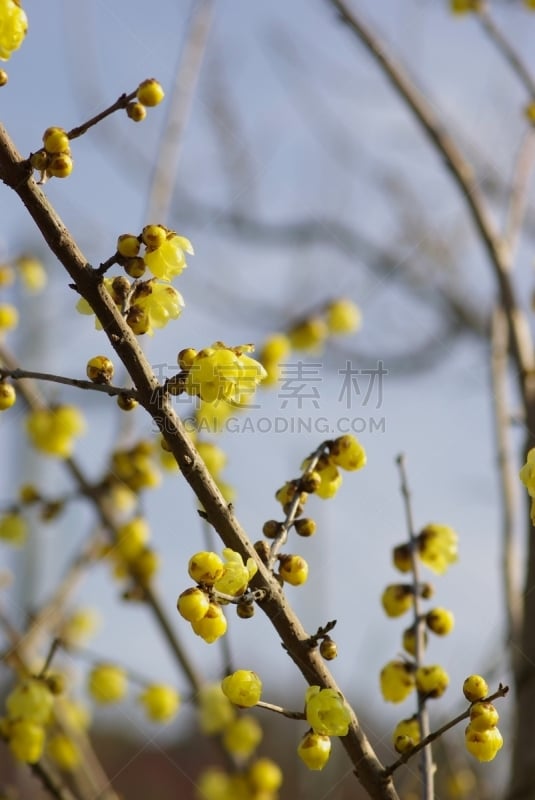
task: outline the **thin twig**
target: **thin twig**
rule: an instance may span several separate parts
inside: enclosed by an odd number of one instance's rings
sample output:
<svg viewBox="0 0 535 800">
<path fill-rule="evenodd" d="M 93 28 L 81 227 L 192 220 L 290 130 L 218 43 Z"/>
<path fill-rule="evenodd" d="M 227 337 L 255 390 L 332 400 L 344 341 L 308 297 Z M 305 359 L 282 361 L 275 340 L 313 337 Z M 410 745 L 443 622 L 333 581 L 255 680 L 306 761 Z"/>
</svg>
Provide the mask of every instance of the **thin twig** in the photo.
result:
<svg viewBox="0 0 535 800">
<path fill-rule="evenodd" d="M 415 644 L 415 664 L 417 669 L 422 666 L 425 646 L 425 619 L 421 612 L 420 570 L 416 551 L 417 545 L 410 491 L 408 480 L 404 455 L 400 454 L 396 459 L 401 481 L 401 490 L 404 502 L 410 549 L 411 567 L 413 578 L 413 601 Z M 420 765 L 422 781 L 422 800 L 433 800 L 434 794 L 434 770 L 431 745 L 422 748 Z M 429 736 L 430 729 L 429 716 L 424 693 L 417 691 L 417 714 L 421 740 Z"/>
<path fill-rule="evenodd" d="M 291 719 L 300 720 L 306 720 L 306 716 L 303 712 L 291 711 L 280 706 L 263 701 L 257 701 L 256 706 L 279 714 L 283 716 Z"/>
<path fill-rule="evenodd" d="M 149 195 L 147 219 L 165 223 L 168 217 L 174 188 L 182 144 L 207 44 L 215 4 L 215 0 L 202 0 L 194 5 L 193 17 L 176 73 L 169 107 L 168 118 L 158 150 L 158 155 L 153 174 Z"/>
<path fill-rule="evenodd" d="M 531 125 L 526 132 L 519 148 L 516 159 L 513 177 L 510 190 L 507 214 L 504 230 L 504 238 L 508 242 L 512 255 L 516 252 L 525 216 L 532 174 L 535 163 L 535 130 Z"/>
<path fill-rule="evenodd" d="M 303 481 L 308 476 L 315 470 L 319 460 L 327 447 L 327 442 L 322 442 L 307 460 L 308 464 L 297 483 L 295 493 L 291 501 L 284 521 L 280 527 L 280 531 L 270 546 L 267 564 L 269 569 L 273 569 L 280 549 L 284 546 L 287 540 L 289 531 L 295 520 L 300 501 Z"/>
<path fill-rule="evenodd" d="M 497 456 L 503 518 L 502 525 L 502 574 L 505 612 L 507 623 L 507 641 L 518 645 L 521 626 L 522 607 L 520 603 L 519 580 L 519 565 L 515 537 L 515 533 L 519 495 L 518 469 L 513 451 L 511 437 L 511 419 L 510 402 L 507 389 L 508 383 L 508 329 L 503 310 L 497 307 L 493 313 L 491 339 L 491 374 Z"/>
<path fill-rule="evenodd" d="M 100 392 L 112 396 L 122 395 L 129 398 L 137 399 L 137 391 L 134 389 L 114 386 L 110 384 L 105 384 L 95 383 L 88 380 L 72 378 L 48 373 L 44 373 L 20 368 L 12 369 L 8 369 L 0 367 L 0 379 L 5 378 L 10 378 L 17 381 L 23 379 L 31 379 L 39 381 L 51 382 L 74 387 L 80 389 Z"/>
<path fill-rule="evenodd" d="M 532 101 L 535 101 L 535 79 L 528 67 L 518 52 L 494 20 L 487 5 L 483 4 L 482 8 L 478 11 L 477 15 L 481 23 L 482 28 L 488 35 L 524 85 Z"/>
<path fill-rule="evenodd" d="M 75 139 L 86 133 L 89 129 L 103 120 L 118 110 L 126 108 L 128 104 L 136 98 L 137 89 L 128 94 L 124 93 L 112 104 L 104 110 L 84 123 L 70 130 L 67 134 L 69 140 Z"/>
</svg>

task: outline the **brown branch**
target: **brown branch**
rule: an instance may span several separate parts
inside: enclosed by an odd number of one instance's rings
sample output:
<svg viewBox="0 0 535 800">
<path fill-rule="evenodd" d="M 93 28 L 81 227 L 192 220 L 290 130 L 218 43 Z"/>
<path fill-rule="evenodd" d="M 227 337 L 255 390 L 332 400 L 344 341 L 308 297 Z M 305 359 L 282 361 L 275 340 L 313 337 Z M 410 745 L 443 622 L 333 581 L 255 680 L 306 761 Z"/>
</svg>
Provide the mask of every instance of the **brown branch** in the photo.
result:
<svg viewBox="0 0 535 800">
<path fill-rule="evenodd" d="M 306 716 L 304 712 L 291 711 L 280 706 L 276 705 L 263 701 L 257 701 L 256 706 L 279 714 L 287 718 L 297 720 L 306 720 Z"/>
<path fill-rule="evenodd" d="M 406 520 L 409 538 L 411 567 L 413 579 L 413 606 L 415 641 L 415 664 L 417 669 L 422 666 L 425 647 L 425 618 L 421 612 L 420 569 L 416 551 L 417 545 L 410 491 L 404 455 L 400 454 L 397 459 L 397 463 L 401 480 L 401 492 L 404 500 Z M 434 794 L 434 770 L 431 746 L 422 747 L 420 764 L 422 783 L 422 791 L 421 800 L 433 800 Z M 417 714 L 421 740 L 428 739 L 430 729 L 429 714 L 426 703 L 426 696 L 418 690 L 417 695 Z"/>
<path fill-rule="evenodd" d="M 502 517 L 502 580 L 507 628 L 507 642 L 518 646 L 521 627 L 522 613 L 519 588 L 519 559 L 514 535 L 518 509 L 519 490 L 518 471 L 516 460 L 512 452 L 510 403 L 508 395 L 508 373 L 507 369 L 508 351 L 508 332 L 507 325 L 502 309 L 497 308 L 494 313 L 492 323 L 491 350 L 491 366 L 492 396 L 494 407 L 496 445 L 501 496 Z M 511 653 L 515 659 L 515 649 Z"/>
<path fill-rule="evenodd" d="M 209 522 L 218 532 L 225 545 L 237 551 L 244 559 L 253 558 L 259 567 L 251 585 L 266 591 L 266 599 L 259 603 L 279 634 L 283 643 L 308 683 L 340 691 L 318 652 L 308 647 L 309 636 L 288 604 L 280 586 L 258 557 L 254 547 L 225 501 L 193 445 L 181 421 L 173 410 L 170 399 L 159 384 L 136 338 L 117 310 L 112 299 L 41 190 L 25 169 L 24 164 L 4 128 L 0 125 L 0 178 L 17 193 L 52 251 L 68 272 L 78 291 L 90 304 L 139 392 L 139 400 L 157 424 L 186 479 L 204 508 Z M 377 800 L 399 800 L 390 776 L 385 776 L 383 767 L 360 726 L 356 714 L 352 711 L 348 735 L 342 738 L 342 742 L 354 766 L 360 781 L 371 797 Z"/>
<path fill-rule="evenodd" d="M 398 768 L 409 761 L 415 755 L 449 730 L 470 716 L 471 705 L 469 708 L 436 730 L 430 733 L 410 750 L 404 753 L 394 762 L 386 768 L 386 773 L 391 774 Z M 498 690 L 494 693 L 481 701 L 491 703 L 496 699 L 506 696 L 510 687 L 500 684 Z"/>
</svg>

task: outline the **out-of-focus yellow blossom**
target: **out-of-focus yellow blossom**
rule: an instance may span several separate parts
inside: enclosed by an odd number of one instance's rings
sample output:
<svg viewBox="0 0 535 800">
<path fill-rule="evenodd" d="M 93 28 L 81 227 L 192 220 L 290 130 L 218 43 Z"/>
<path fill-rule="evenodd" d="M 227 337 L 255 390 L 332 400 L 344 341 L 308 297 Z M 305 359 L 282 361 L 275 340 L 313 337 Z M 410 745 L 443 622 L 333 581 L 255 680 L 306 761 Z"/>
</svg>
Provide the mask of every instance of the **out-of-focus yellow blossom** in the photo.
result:
<svg viewBox="0 0 535 800">
<path fill-rule="evenodd" d="M 262 729 L 260 725 L 254 717 L 247 715 L 243 715 L 234 719 L 226 728 L 223 734 L 223 745 L 228 752 L 241 758 L 248 758 L 255 750 L 258 746 L 262 738 Z"/>
<path fill-rule="evenodd" d="M 220 683 L 203 686 L 200 690 L 198 697 L 198 703 L 199 723 L 203 733 L 210 735 L 222 732 L 235 717 L 236 713 L 232 704 L 223 691 Z"/>
<path fill-rule="evenodd" d="M 415 679 L 413 667 L 405 662 L 400 660 L 395 660 L 387 663 L 380 672 L 380 686 L 383 697 L 386 701 L 395 703 L 402 702 L 415 689 Z"/>
<path fill-rule="evenodd" d="M 68 736 L 62 733 L 55 733 L 47 740 L 46 747 L 46 753 L 60 769 L 68 772 L 74 770 L 79 764 L 81 760 L 81 754 L 75 742 Z"/>
<path fill-rule="evenodd" d="M 5 333 L 17 327 L 19 318 L 19 314 L 15 306 L 3 302 L 0 306 L 0 337 Z"/>
<path fill-rule="evenodd" d="M 97 610 L 92 608 L 80 608 L 75 611 L 66 619 L 61 631 L 61 638 L 71 644 L 80 644 L 85 642 L 96 633 L 100 625 L 101 619 Z"/>
<path fill-rule="evenodd" d="M 7 61 L 11 56 L 13 52 L 19 49 L 25 37 L 28 27 L 28 22 L 26 14 L 17 1 L 13 0 L 0 0 L 0 60 Z"/>
<path fill-rule="evenodd" d="M 165 685 L 154 684 L 147 687 L 140 696 L 139 700 L 143 706 L 150 720 L 154 722 L 163 723 L 168 722 L 174 718 L 179 708 L 180 702 L 180 696 L 173 687 Z"/>
<path fill-rule="evenodd" d="M 342 297 L 341 299 L 332 301 L 326 308 L 326 320 L 329 331 L 332 334 L 340 335 L 349 334 L 357 331 L 361 327 L 362 321 L 362 317 L 359 307 L 352 301 Z"/>
<path fill-rule="evenodd" d="M 124 669 L 116 665 L 110 664 L 101 664 L 94 667 L 91 671 L 89 677 L 89 691 L 93 699 L 101 704 L 111 704 L 122 700 L 126 693 L 128 684 L 127 679 L 127 675 Z"/>
<path fill-rule="evenodd" d="M 455 531 L 451 527 L 434 523 L 426 526 L 417 537 L 417 550 L 420 558 L 426 566 L 438 574 L 443 574 L 450 566 L 458 560 L 458 537 Z"/>
<path fill-rule="evenodd" d="M 84 417 L 76 407 L 67 405 L 60 405 L 55 407 L 39 409 L 30 412 L 26 419 L 26 428 L 31 442 L 34 447 L 45 454 L 61 458 L 67 458 L 73 453 L 75 437 L 80 435 L 84 432 L 86 427 Z"/>
<path fill-rule="evenodd" d="M 329 332 L 327 324 L 323 318 L 318 316 L 307 319 L 293 327 L 288 333 L 288 337 L 291 345 L 294 349 L 312 353 L 316 353 L 320 351 L 326 340 Z"/>
<path fill-rule="evenodd" d="M 23 255 L 18 258 L 15 263 L 21 278 L 24 288 L 33 293 L 37 293 L 43 290 L 47 282 L 47 274 L 43 264 L 40 260 L 35 257 L 27 255 Z"/>
<path fill-rule="evenodd" d="M 28 525 L 25 519 L 18 512 L 11 512 L 5 514 L 0 517 L 0 539 L 16 546 L 20 546 L 24 544 L 26 540 L 28 532 Z"/>
<path fill-rule="evenodd" d="M 530 497 L 535 498 L 535 448 L 533 448 L 528 451 L 526 462 L 520 471 L 519 475 L 522 482 L 526 488 Z"/>
</svg>

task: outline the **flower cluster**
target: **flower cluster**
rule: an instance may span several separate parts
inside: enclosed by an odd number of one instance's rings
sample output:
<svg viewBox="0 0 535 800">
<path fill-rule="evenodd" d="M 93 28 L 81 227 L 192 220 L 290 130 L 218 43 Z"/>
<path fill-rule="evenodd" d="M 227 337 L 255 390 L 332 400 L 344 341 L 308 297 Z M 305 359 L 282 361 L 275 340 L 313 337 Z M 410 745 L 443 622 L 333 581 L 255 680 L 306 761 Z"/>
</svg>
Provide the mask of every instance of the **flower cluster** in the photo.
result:
<svg viewBox="0 0 535 800">
<path fill-rule="evenodd" d="M 129 102 L 126 107 L 127 116 L 135 122 L 140 122 L 146 118 L 146 107 L 153 107 L 159 104 L 164 98 L 164 91 L 160 83 L 153 78 L 142 81 L 138 87 L 136 93 L 136 99 Z"/>
<path fill-rule="evenodd" d="M 451 527 L 434 523 L 430 523 L 422 529 L 416 538 L 415 545 L 415 551 L 422 563 L 437 574 L 442 574 L 446 572 L 450 565 L 456 562 L 458 558 L 458 537 L 456 533 Z M 394 547 L 392 557 L 394 566 L 401 572 L 410 572 L 412 568 L 410 545 L 405 543 Z"/>
<path fill-rule="evenodd" d="M 299 743 L 297 751 L 299 756 L 310 770 L 322 770 L 329 758 L 331 750 L 331 736 L 347 736 L 351 719 L 351 714 L 342 695 L 332 689 L 322 689 L 318 686 L 310 686 L 307 690 L 305 697 L 305 715 L 310 728 Z"/>
<path fill-rule="evenodd" d="M 143 517 L 137 516 L 118 527 L 115 543 L 104 548 L 103 555 L 107 557 L 113 565 L 113 574 L 116 579 L 121 580 L 128 577 L 132 577 L 137 585 L 146 586 L 150 583 L 159 569 L 160 561 L 158 554 L 149 546 L 150 530 L 146 521 Z"/>
<path fill-rule="evenodd" d="M 177 290 L 165 283 L 160 283 L 155 279 L 143 281 L 135 281 L 132 285 L 124 275 L 113 278 L 104 278 L 103 282 L 114 303 L 124 316 L 127 324 L 136 335 L 154 335 L 154 329 L 164 328 L 170 320 L 175 319 L 179 316 L 184 306 L 183 298 Z M 88 302 L 83 298 L 78 301 L 76 307 L 79 313 L 86 315 L 93 315 L 94 311 Z M 103 328 L 97 318 L 94 325 L 98 329 Z"/>
<path fill-rule="evenodd" d="M 487 762 L 493 760 L 503 745 L 503 739 L 497 725 L 499 718 L 498 712 L 492 703 L 484 700 L 488 693 L 488 686 L 484 678 L 478 675 L 470 675 L 463 684 L 463 692 L 466 698 L 472 704 L 470 708 L 470 722 L 465 730 L 465 744 L 468 752 L 481 762 Z"/>
<path fill-rule="evenodd" d="M 117 240 L 117 259 L 129 276 L 137 279 L 143 276 L 148 266 L 154 277 L 169 283 L 173 278 L 181 274 L 187 266 L 186 254 L 194 254 L 193 246 L 190 241 L 176 232 L 158 224 L 151 224 L 144 227 L 142 233 L 137 236 L 133 234 L 122 234 Z M 146 250 L 140 255 L 142 244 Z"/>
<path fill-rule="evenodd" d="M 222 747 L 237 760 L 244 760 L 250 758 L 262 740 L 262 728 L 255 718 L 249 714 L 238 712 L 237 707 L 242 709 L 254 706 L 261 695 L 261 682 L 257 674 L 246 670 L 240 670 L 226 677 L 222 683 L 207 685 L 200 690 L 198 697 L 198 711 L 201 730 L 208 735 L 220 734 Z"/>
<path fill-rule="evenodd" d="M 76 437 L 84 433 L 86 427 L 84 418 L 77 407 L 69 405 L 59 405 L 47 408 L 40 408 L 29 412 L 26 421 L 26 430 L 33 447 L 44 454 L 63 459 L 70 457 L 73 451 Z"/>
<path fill-rule="evenodd" d="M 262 800 L 276 800 L 278 789 L 282 786 L 283 776 L 281 768 L 272 760 L 265 757 L 260 757 L 251 762 L 246 770 L 229 774 L 218 767 L 210 767 L 200 775 L 197 782 L 198 796 L 204 800 L 236 800 L 236 798 L 262 798 Z"/>
<path fill-rule="evenodd" d="M 223 560 L 215 552 L 203 551 L 195 554 L 189 561 L 188 570 L 190 576 L 198 585 L 181 593 L 177 601 L 177 608 L 182 617 L 191 623 L 193 631 L 208 643 L 212 643 L 226 633 L 227 622 L 221 606 L 235 598 L 239 609 L 242 605 L 247 606 L 251 605 L 246 599 L 239 601 L 245 594 L 250 581 L 257 571 L 257 563 L 250 557 L 245 564 L 240 554 L 230 548 L 225 548 L 222 553 Z"/>
<path fill-rule="evenodd" d="M 412 610 L 413 621 L 402 633 L 402 644 L 407 656 L 387 662 L 380 672 L 380 686 L 383 697 L 388 702 L 401 703 L 416 689 L 419 695 L 419 707 L 429 699 L 441 697 L 449 685 L 449 676 L 440 664 L 426 665 L 422 663 L 424 652 L 427 646 L 427 631 L 440 636 L 450 633 L 454 625 L 453 612 L 441 607 L 435 607 L 423 614 L 420 605 L 421 601 L 430 599 L 435 592 L 431 585 L 420 581 L 418 571 L 418 559 L 438 573 L 444 572 L 447 567 L 457 559 L 457 535 L 450 527 L 433 524 L 427 526 L 417 535 L 411 535 L 407 542 L 396 546 L 393 551 L 393 565 L 402 573 L 412 572 L 412 582 L 388 584 L 382 593 L 381 602 L 387 617 L 399 617 Z M 396 750 L 401 753 L 409 752 L 422 738 L 418 717 L 416 715 L 399 721 L 393 732 L 392 741 Z"/>
<path fill-rule="evenodd" d="M 254 351 L 254 346 L 250 344 L 235 346 L 228 346 L 218 340 L 210 346 L 199 351 L 189 348 L 180 352 L 177 359 L 182 371 L 177 378 L 177 385 L 188 394 L 200 398 L 204 403 L 217 404 L 221 401 L 236 407 L 248 405 L 258 385 L 264 378 L 266 374 L 262 365 L 247 354 Z"/>
<path fill-rule="evenodd" d="M 259 358 L 267 372 L 265 386 L 274 384 L 281 378 L 281 367 L 285 360 L 289 357 L 292 350 L 302 351 L 314 353 L 321 349 L 331 335 L 346 335 L 357 331 L 361 325 L 361 313 L 358 307 L 349 299 L 341 298 L 328 303 L 321 312 L 305 319 L 293 326 L 287 334 L 277 332 L 266 339 L 261 350 Z"/>
<path fill-rule="evenodd" d="M 122 701 L 126 696 L 128 689 L 128 674 L 122 667 L 108 663 L 103 663 L 94 666 L 88 675 L 88 692 L 95 702 L 102 705 L 110 705 Z M 167 684 L 147 684 L 137 699 L 149 720 L 156 723 L 166 723 L 175 718 L 180 706 L 180 696 L 174 688 Z"/>
<path fill-rule="evenodd" d="M 28 27 L 28 22 L 27 17 L 20 4 L 20 0 L 0 0 L 0 60 L 7 61 L 11 57 L 12 53 L 19 49 L 25 37 Z"/>
<path fill-rule="evenodd" d="M 42 148 L 30 156 L 30 162 L 33 169 L 40 173 L 40 182 L 44 183 L 49 177 L 66 178 L 71 174 L 73 167 L 73 161 L 71 153 L 69 135 L 62 127 L 50 127 L 45 130 L 42 138 L 43 144 Z"/>
<path fill-rule="evenodd" d="M 32 764 L 40 760 L 44 750 L 46 738 L 46 728 L 52 720 L 54 697 L 52 690 L 45 679 L 29 677 L 21 680 L 6 698 L 6 716 L 0 719 L 0 733 L 8 742 L 10 751 L 17 760 Z"/>
</svg>

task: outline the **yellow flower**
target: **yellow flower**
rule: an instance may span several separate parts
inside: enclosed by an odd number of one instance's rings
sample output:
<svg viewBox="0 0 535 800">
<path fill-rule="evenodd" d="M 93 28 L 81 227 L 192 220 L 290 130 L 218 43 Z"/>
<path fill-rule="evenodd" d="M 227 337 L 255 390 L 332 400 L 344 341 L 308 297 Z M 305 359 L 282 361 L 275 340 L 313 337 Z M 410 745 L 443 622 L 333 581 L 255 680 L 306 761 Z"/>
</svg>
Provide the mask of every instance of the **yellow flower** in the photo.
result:
<svg viewBox="0 0 535 800">
<path fill-rule="evenodd" d="M 415 689 L 415 678 L 412 666 L 403 661 L 398 660 L 388 662 L 381 671 L 380 676 L 380 684 L 383 697 L 386 701 L 395 703 L 402 702 Z"/>
<path fill-rule="evenodd" d="M 205 348 L 197 353 L 188 372 L 185 384 L 185 389 L 188 394 L 200 397 L 204 401 L 208 403 L 215 403 L 223 400 L 231 403 L 244 404 L 254 392 L 257 385 L 266 377 L 266 371 L 260 363 L 245 353 L 253 351 L 252 345 L 243 345 L 236 347 L 227 347 L 223 342 L 216 342 L 209 348 Z"/>
<path fill-rule="evenodd" d="M 528 453 L 526 462 L 520 471 L 519 476 L 521 481 L 528 491 L 529 497 L 535 498 L 535 448 L 532 448 Z"/>
<path fill-rule="evenodd" d="M 74 438 L 85 431 L 85 421 L 80 411 L 75 406 L 61 405 L 53 408 L 44 408 L 29 412 L 26 422 L 26 428 L 31 442 L 34 447 L 45 454 L 62 458 L 67 458 L 71 455 L 74 448 Z"/>
<path fill-rule="evenodd" d="M 337 335 L 353 333 L 361 327 L 362 321 L 362 316 L 359 308 L 354 302 L 345 298 L 330 302 L 326 309 L 326 319 L 329 332 Z"/>
<path fill-rule="evenodd" d="M 47 755 L 54 761 L 59 768 L 65 771 L 72 771 L 77 767 L 82 757 L 76 744 L 71 738 L 64 734 L 60 733 L 56 733 L 47 740 L 46 751 Z"/>
<path fill-rule="evenodd" d="M 0 539 L 16 546 L 20 546 L 25 543 L 28 531 L 28 526 L 26 520 L 19 514 L 15 512 L 3 514 L 0 518 Z"/>
<path fill-rule="evenodd" d="M 329 736 L 343 736 L 347 735 L 351 718 L 350 712 L 341 694 L 330 688 L 322 689 L 318 686 L 310 686 L 305 694 L 306 715 L 307 721 L 316 733 Z"/>
<path fill-rule="evenodd" d="M 223 733 L 223 745 L 227 751 L 233 755 L 243 758 L 247 758 L 252 754 L 259 744 L 262 738 L 262 728 L 255 718 L 247 715 L 243 715 L 231 721 Z"/>
<path fill-rule="evenodd" d="M 193 246 L 189 240 L 172 232 L 170 232 L 164 242 L 159 246 L 153 249 L 148 248 L 144 256 L 144 260 L 146 264 L 155 277 L 168 282 L 181 273 L 187 266 L 185 253 L 194 254 Z"/>
<path fill-rule="evenodd" d="M 250 670 L 238 670 L 224 678 L 221 684 L 223 692 L 231 702 L 240 707 L 246 708 L 255 706 L 261 698 L 262 688 L 262 683 L 260 677 L 254 672 Z"/>
<path fill-rule="evenodd" d="M 19 49 L 25 37 L 28 26 L 28 21 L 25 13 L 18 3 L 13 0 L 0 0 L 0 60 L 7 61 L 15 50 Z"/>
<path fill-rule="evenodd" d="M 22 256 L 17 259 L 16 264 L 23 284 L 26 289 L 31 292 L 39 292 L 44 288 L 47 282 L 47 273 L 41 261 L 35 257 L 29 256 Z"/>
<path fill-rule="evenodd" d="M 198 697 L 198 702 L 199 722 L 202 732 L 208 735 L 222 732 L 235 717 L 236 713 L 232 704 L 228 698 L 224 693 L 220 683 L 203 686 L 200 690 Z"/>
<path fill-rule="evenodd" d="M 94 700 L 102 704 L 111 704 L 119 701 L 125 696 L 127 689 L 127 676 L 125 670 L 118 666 L 111 664 L 101 664 L 92 668 L 89 678 L 89 691 Z"/>
<path fill-rule="evenodd" d="M 302 738 L 296 751 L 301 759 L 310 770 L 319 771 L 325 766 L 329 759 L 331 750 L 331 740 L 329 736 L 310 731 Z"/>
<path fill-rule="evenodd" d="M 154 684 L 147 687 L 139 698 L 150 720 L 161 723 L 170 721 L 177 713 L 180 703 L 180 697 L 174 688 L 166 685 L 160 685 Z"/>
<path fill-rule="evenodd" d="M 225 560 L 224 571 L 221 577 L 216 580 L 213 587 L 218 591 L 228 595 L 237 596 L 243 594 L 247 587 L 249 582 L 256 573 L 258 569 L 256 562 L 252 558 L 248 558 L 245 565 L 242 556 L 238 553 L 230 548 L 225 548 L 222 553 Z"/>
<path fill-rule="evenodd" d="M 451 527 L 438 524 L 428 524 L 421 532 L 417 538 L 417 546 L 419 557 L 426 566 L 437 574 L 443 574 L 451 564 L 455 563 L 458 559 L 458 549 L 457 547 L 458 537 L 456 533 Z"/>
<path fill-rule="evenodd" d="M 154 279 L 138 284 L 132 295 L 132 303 L 126 320 L 136 335 L 148 334 L 152 337 L 155 328 L 163 328 L 172 319 L 177 319 L 185 305 L 182 296 L 174 287 L 159 283 Z"/>
</svg>

